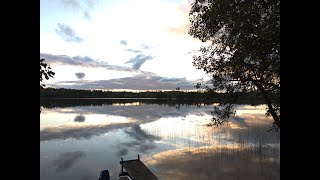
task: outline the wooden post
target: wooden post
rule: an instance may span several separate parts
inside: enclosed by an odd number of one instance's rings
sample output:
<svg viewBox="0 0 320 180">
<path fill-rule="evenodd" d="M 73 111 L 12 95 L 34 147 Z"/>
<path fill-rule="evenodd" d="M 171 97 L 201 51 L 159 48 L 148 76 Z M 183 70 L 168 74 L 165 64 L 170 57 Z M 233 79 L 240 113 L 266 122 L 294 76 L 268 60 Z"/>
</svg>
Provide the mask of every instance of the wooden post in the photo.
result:
<svg viewBox="0 0 320 180">
<path fill-rule="evenodd" d="M 121 158 L 121 164 L 120 162 L 121 166 L 121 173 L 123 173 L 123 168 L 122 161 L 123 163 L 123 158 Z"/>
</svg>

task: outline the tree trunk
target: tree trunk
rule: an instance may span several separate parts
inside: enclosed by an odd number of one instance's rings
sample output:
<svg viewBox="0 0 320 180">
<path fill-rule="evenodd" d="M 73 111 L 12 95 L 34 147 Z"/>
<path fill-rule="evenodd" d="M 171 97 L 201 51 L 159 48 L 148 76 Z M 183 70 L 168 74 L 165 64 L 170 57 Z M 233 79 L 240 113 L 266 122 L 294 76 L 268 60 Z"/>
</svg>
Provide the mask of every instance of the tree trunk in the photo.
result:
<svg viewBox="0 0 320 180">
<path fill-rule="evenodd" d="M 267 94 L 264 89 L 262 85 L 258 83 L 255 83 L 258 88 L 262 94 L 266 102 L 269 109 L 269 112 L 272 116 L 274 120 L 274 124 L 280 129 L 280 119 L 276 113 L 273 107 L 270 99 L 267 95 Z"/>
</svg>

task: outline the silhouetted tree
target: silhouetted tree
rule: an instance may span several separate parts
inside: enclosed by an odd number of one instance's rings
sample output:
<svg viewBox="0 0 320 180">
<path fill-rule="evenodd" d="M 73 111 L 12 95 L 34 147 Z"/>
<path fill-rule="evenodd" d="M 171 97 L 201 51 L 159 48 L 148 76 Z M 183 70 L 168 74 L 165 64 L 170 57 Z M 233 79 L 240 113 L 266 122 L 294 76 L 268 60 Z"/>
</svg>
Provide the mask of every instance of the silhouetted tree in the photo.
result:
<svg viewBox="0 0 320 180">
<path fill-rule="evenodd" d="M 50 65 L 49 65 L 45 63 L 44 62 L 45 59 L 40 59 L 40 87 L 45 87 L 45 85 L 41 83 L 45 77 L 46 81 L 47 80 L 51 77 L 53 77 L 55 74 L 51 69 Z"/>
<path fill-rule="evenodd" d="M 47 79 L 48 80 L 49 78 L 54 76 L 55 74 L 52 70 L 51 72 L 51 67 L 42 61 L 46 60 L 44 59 L 40 59 L 40 98 L 41 96 L 41 92 L 45 86 L 46 85 L 42 84 L 43 78 Z M 40 114 L 41 112 L 41 105 L 40 107 Z"/>
<path fill-rule="evenodd" d="M 189 30 L 190 35 L 205 42 L 209 41 L 211 45 L 200 48 L 201 54 L 193 57 L 193 63 L 196 68 L 203 70 L 211 77 L 212 89 L 217 92 L 226 92 L 231 95 L 227 101 L 214 109 L 213 114 L 214 116 L 212 125 L 217 125 L 223 123 L 230 115 L 235 113 L 233 103 L 245 92 L 249 92 L 256 91 L 260 92 L 267 106 L 267 115 L 271 115 L 274 120 L 274 126 L 280 128 L 280 23 L 280 0 L 196 0 L 192 4 L 190 15 L 191 26 Z"/>
</svg>

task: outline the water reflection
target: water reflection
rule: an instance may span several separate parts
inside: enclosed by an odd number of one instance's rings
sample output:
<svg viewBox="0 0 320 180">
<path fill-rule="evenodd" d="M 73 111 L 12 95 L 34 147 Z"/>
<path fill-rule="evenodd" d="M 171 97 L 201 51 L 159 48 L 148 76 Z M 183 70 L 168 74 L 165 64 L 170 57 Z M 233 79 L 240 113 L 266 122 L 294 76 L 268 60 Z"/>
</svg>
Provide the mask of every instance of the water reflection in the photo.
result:
<svg viewBox="0 0 320 180">
<path fill-rule="evenodd" d="M 128 151 L 128 149 L 132 150 L 134 148 L 138 150 L 138 152 L 145 154 L 156 148 L 154 141 L 160 141 L 162 138 L 159 136 L 149 134 L 142 130 L 139 124 L 135 124 L 129 129 L 123 131 L 132 138 L 134 139 L 126 142 L 122 142 L 120 145 L 124 148 L 120 150 L 118 154 L 121 155 L 126 155 Z"/>
<path fill-rule="evenodd" d="M 64 140 L 72 138 L 77 139 L 81 139 L 83 138 L 88 139 L 94 136 L 100 135 L 108 132 L 112 130 L 119 129 L 126 127 L 130 127 L 130 123 L 119 123 L 117 124 L 106 125 L 98 126 L 82 126 L 60 127 L 46 128 L 40 131 L 40 141 L 59 140 Z"/>
<path fill-rule="evenodd" d="M 73 165 L 83 157 L 86 155 L 84 152 L 78 151 L 74 151 L 76 152 L 69 152 L 61 154 L 57 159 L 53 161 L 53 166 L 55 167 L 56 171 L 57 172 L 61 172 L 66 170 L 73 166 Z"/>
<path fill-rule="evenodd" d="M 149 166 L 154 166 L 156 170 L 156 173 L 159 179 L 170 179 L 170 177 L 175 177 L 172 179 L 195 179 L 230 180 L 239 179 L 248 180 L 279 179 L 280 173 L 279 162 L 279 158 L 276 154 L 278 153 L 273 154 L 277 159 L 273 158 L 269 159 L 262 156 L 266 156 L 267 157 L 271 155 L 261 154 L 257 155 L 257 150 L 253 148 L 242 148 L 235 146 L 231 147 L 209 147 L 186 149 L 181 149 L 162 152 L 154 155 L 147 161 Z M 265 148 L 260 152 L 268 152 L 273 148 Z M 256 159 L 255 157 L 261 157 L 260 159 Z"/>
<path fill-rule="evenodd" d="M 148 99 L 148 103 L 134 101 L 130 102 L 119 102 L 113 101 L 109 104 L 89 104 L 76 103 L 73 107 L 71 102 L 64 105 L 56 100 L 54 108 L 45 105 L 41 113 L 40 130 L 40 145 L 41 179 L 45 180 L 58 179 L 98 179 L 101 169 L 108 169 L 111 175 L 111 179 L 117 179 L 120 169 L 119 161 L 121 157 L 128 159 L 136 158 L 139 153 L 142 160 L 159 179 L 279 179 L 280 149 L 280 132 L 267 132 L 272 122 L 271 118 L 264 116 L 265 106 L 237 105 L 237 115 L 231 117 L 230 121 L 222 126 L 215 128 L 205 126 L 210 122 L 212 105 L 200 106 L 188 104 L 172 105 L 158 104 Z"/>
<path fill-rule="evenodd" d="M 134 124 L 131 128 L 130 130 L 125 130 L 125 134 L 126 133 L 138 141 L 143 141 L 141 142 L 149 141 L 151 142 L 155 140 L 160 140 L 161 138 L 162 137 L 151 135 L 152 134 L 147 134 L 146 132 L 142 130 L 139 124 Z"/>
<path fill-rule="evenodd" d="M 81 115 L 77 115 L 74 119 L 75 122 L 84 122 L 85 120 L 85 116 Z"/>
</svg>

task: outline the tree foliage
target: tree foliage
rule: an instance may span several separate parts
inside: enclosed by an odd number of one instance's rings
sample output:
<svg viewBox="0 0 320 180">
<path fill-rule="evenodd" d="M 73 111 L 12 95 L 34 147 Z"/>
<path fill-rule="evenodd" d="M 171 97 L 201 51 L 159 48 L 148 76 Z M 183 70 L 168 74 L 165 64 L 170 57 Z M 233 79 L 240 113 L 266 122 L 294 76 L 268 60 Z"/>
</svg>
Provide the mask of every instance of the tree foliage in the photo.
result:
<svg viewBox="0 0 320 180">
<path fill-rule="evenodd" d="M 274 120 L 274 126 L 280 128 L 280 103 L 279 99 L 280 95 L 280 0 L 196 0 L 192 4 L 190 15 L 191 26 L 189 30 L 190 35 L 205 42 L 211 42 L 209 46 L 200 48 L 201 54 L 193 57 L 193 63 L 195 67 L 202 70 L 211 77 L 211 82 L 213 86 L 212 90 L 219 92 L 226 92 L 231 95 L 228 101 L 215 108 L 213 112 L 214 116 L 212 125 L 217 125 L 223 123 L 230 115 L 235 113 L 233 103 L 229 103 L 231 98 L 234 103 L 245 92 L 257 91 L 261 93 L 267 106 L 267 115 L 271 115 Z M 270 97 L 276 97 L 275 100 Z"/>
<path fill-rule="evenodd" d="M 47 81 L 51 76 L 52 78 L 55 74 L 51 69 L 51 68 L 48 64 L 44 63 L 44 60 L 46 59 L 40 59 L 40 87 L 45 87 L 44 83 L 43 85 L 42 82 L 44 79 L 44 77 Z"/>
</svg>

